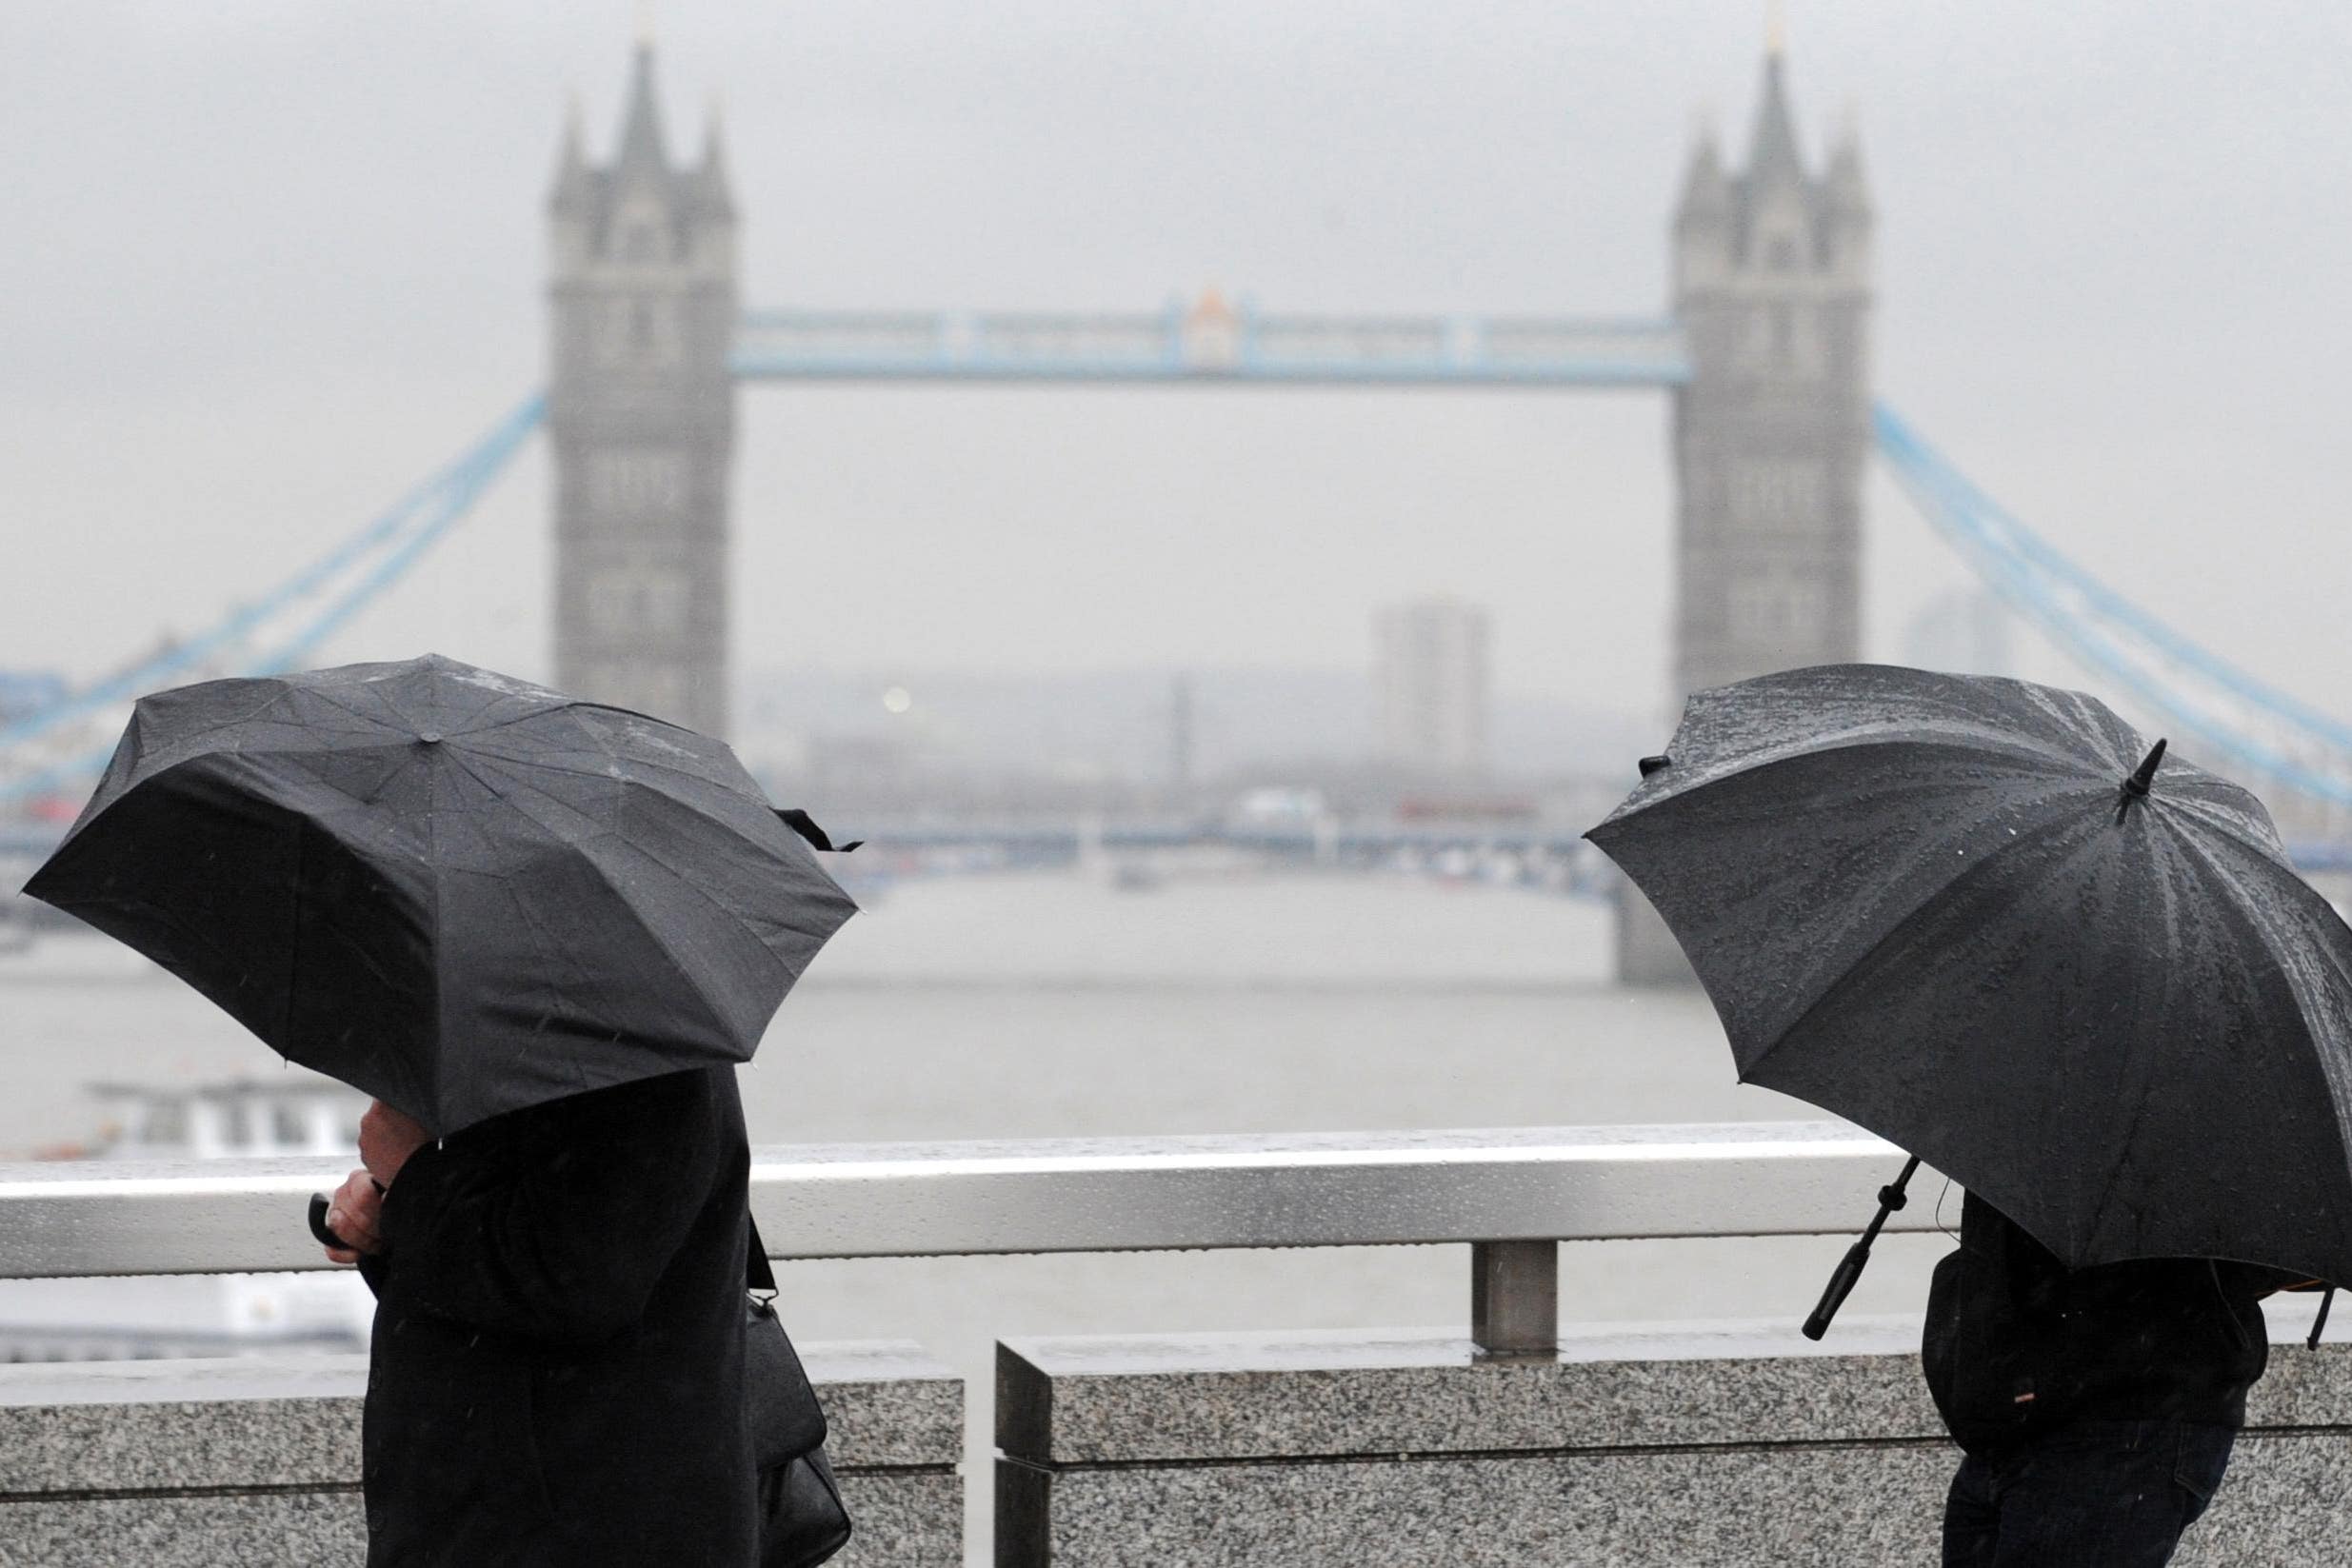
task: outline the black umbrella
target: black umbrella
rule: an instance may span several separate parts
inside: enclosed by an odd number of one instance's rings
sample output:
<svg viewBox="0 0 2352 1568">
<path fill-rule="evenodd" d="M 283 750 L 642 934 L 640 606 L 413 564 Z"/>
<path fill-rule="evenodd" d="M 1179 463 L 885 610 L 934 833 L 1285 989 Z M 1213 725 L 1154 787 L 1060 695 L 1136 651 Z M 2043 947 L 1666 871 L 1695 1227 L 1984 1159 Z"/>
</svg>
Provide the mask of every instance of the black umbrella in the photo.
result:
<svg viewBox="0 0 2352 1568">
<path fill-rule="evenodd" d="M 1868 665 L 1785 671 L 1692 696 L 1665 757 L 1647 760 L 1634 794 L 1589 835 L 1658 907 L 1715 1003 L 1744 1079 L 1799 1097 L 1887 1138 L 1983 1196 L 2073 1267 L 2150 1256 L 2231 1258 L 2340 1280 L 2352 1273 L 2352 930 L 2293 870 L 2265 809 L 2245 789 L 2165 755 L 2092 697 L 2027 684 Z"/>
<path fill-rule="evenodd" d="M 91 802 L 26 891 L 74 914 L 176 973 L 288 1058 L 379 1097 L 442 1136 L 501 1112 L 672 1070 L 749 1059 L 781 999 L 854 906 L 723 744 L 665 723 L 430 656 L 272 678 L 211 681 L 142 699 Z"/>
</svg>

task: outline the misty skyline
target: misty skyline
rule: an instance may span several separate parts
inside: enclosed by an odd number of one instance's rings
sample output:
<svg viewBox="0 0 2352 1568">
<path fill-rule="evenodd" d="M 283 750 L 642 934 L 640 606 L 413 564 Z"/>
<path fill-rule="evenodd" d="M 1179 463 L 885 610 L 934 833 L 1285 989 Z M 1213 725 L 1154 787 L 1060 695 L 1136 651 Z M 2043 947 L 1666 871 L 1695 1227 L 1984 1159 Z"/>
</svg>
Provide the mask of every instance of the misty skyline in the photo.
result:
<svg viewBox="0 0 2352 1568">
<path fill-rule="evenodd" d="M 0 112 L 24 155 L 18 245 L 0 263 L 0 378 L 10 570 L 0 576 L 0 665 L 93 673 L 171 626 L 191 631 L 359 525 L 544 376 L 543 208 L 570 86 L 599 156 L 617 129 L 633 8 L 428 6 L 371 15 L 250 0 L 191 14 L 163 4 L 97 5 L 11 18 L 25 81 Z M 1058 6 L 745 9 L 669 4 L 654 13 L 672 149 L 699 149 L 710 95 L 721 93 L 751 305 L 1148 308 L 1214 287 L 1279 309 L 1656 314 L 1666 294 L 1666 227 L 1698 110 L 1743 157 L 1763 50 L 1757 6 L 1641 8 L 1146 5 L 1086 17 Z M 2352 258 L 2352 198 L 2334 176 L 2352 22 L 2282 6 L 2058 11 L 2012 3 L 1940 11 L 1853 5 L 1791 8 L 1791 96 L 1812 158 L 1852 104 L 1880 215 L 1875 385 L 2019 514 L 2125 591 L 2225 654 L 2342 714 L 2352 654 L 2329 634 L 2351 561 L 2334 448 L 2352 314 L 2329 287 Z M 745 667 L 1362 666 L 1373 605 L 1446 591 L 1493 607 L 1499 691 L 1641 708 L 1665 701 L 1671 526 L 1666 406 L 1659 395 L 765 387 L 747 388 L 735 474 L 736 657 Z M 455 537 L 327 650 L 333 660 L 440 650 L 531 675 L 548 666 L 546 457 L 534 448 Z M 1895 658 L 1909 617 L 1965 575 L 1882 480 L 1868 490 L 1867 650 Z M 2080 681 L 2069 667 L 2029 654 L 2026 673 Z"/>
</svg>

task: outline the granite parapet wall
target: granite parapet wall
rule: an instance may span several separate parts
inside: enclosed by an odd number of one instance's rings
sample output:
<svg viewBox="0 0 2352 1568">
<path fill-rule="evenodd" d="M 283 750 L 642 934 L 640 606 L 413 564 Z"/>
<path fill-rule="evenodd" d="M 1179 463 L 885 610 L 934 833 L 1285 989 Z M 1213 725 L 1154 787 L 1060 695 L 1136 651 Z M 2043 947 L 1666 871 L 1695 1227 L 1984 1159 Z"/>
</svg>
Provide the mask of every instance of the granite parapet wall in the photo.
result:
<svg viewBox="0 0 2352 1568">
<path fill-rule="evenodd" d="M 359 1489 L 364 1356 L 0 1365 L 0 1568 L 356 1568 L 366 1560 L 366 1532 Z M 963 1382 L 911 1344 L 868 1342 L 803 1346 L 804 1362 L 827 1407 L 831 1430 L 827 1447 L 859 1533 L 837 1561 L 847 1568 L 955 1568 L 963 1561 Z"/>
<path fill-rule="evenodd" d="M 1587 1564 L 1611 1568 L 1820 1568 L 1933 1563 L 1944 1491 L 1957 1459 L 1919 1378 L 1916 1320 L 1841 1321 L 1825 1350 L 1786 1330 L 1720 1325 L 1570 1335 L 1557 1361 L 1531 1366 L 1481 1364 L 1467 1340 L 1420 1334 L 1223 1335 L 1017 1341 L 999 1348 L 997 1537 L 998 1568 L 1117 1568 L 1171 1562 L 1309 1568 Z M 2183 1568 L 2352 1562 L 2352 1347 L 2330 1343 L 2316 1353 L 2282 1346 L 2250 1408 L 2249 1428 L 2222 1496 L 2175 1561 Z"/>
</svg>

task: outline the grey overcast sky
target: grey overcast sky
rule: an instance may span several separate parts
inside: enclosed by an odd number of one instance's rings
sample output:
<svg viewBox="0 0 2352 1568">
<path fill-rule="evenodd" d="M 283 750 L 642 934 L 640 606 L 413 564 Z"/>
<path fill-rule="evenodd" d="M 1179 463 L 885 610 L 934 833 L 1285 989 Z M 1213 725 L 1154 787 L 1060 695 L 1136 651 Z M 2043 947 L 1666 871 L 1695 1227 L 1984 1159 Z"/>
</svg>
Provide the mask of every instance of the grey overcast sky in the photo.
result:
<svg viewBox="0 0 2352 1568">
<path fill-rule="evenodd" d="M 568 90 L 600 152 L 612 139 L 635 21 L 628 0 L 322 5 L 313 0 L 17 0 L 1 22 L 0 134 L 9 148 L 0 303 L 0 665 L 94 672 L 168 627 L 189 631 L 355 526 L 534 387 L 542 372 L 542 203 Z M 751 304 L 1149 308 L 1212 285 L 1274 308 L 1653 313 L 1664 302 L 1666 221 L 1694 123 L 1710 112 L 1740 155 L 1757 88 L 1764 8 L 1751 0 L 807 0 L 764 5 L 672 2 L 652 8 L 673 148 L 697 148 L 711 102 L 722 100 Z M 2018 512 L 2160 613 L 2338 713 L 2352 713 L 2344 462 L 2352 342 L 2352 6 L 2276 3 L 1798 0 L 1787 19 L 1793 95 L 1808 147 L 1856 115 L 1880 211 L 1879 388 Z M 982 670 L 1364 662 L 1374 605 L 1415 591 L 1452 590 L 1493 606 L 1505 690 L 1630 709 L 1663 702 L 1669 586 L 1665 408 L 1660 396 L 750 388 L 736 471 L 738 657 L 745 665 Z M 528 674 L 546 671 L 546 457 L 536 447 L 458 535 L 328 651 L 338 660 L 438 649 Z M 1891 655 L 1911 612 L 1960 570 L 1882 481 L 1869 517 L 1872 651 Z"/>
</svg>

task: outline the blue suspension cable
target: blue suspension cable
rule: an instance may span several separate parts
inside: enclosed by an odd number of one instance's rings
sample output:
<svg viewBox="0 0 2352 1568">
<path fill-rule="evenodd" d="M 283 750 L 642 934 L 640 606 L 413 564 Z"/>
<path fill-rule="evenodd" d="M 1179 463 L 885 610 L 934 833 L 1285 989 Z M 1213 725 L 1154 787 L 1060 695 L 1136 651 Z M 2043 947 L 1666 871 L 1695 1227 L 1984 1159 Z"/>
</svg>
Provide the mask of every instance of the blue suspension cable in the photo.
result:
<svg viewBox="0 0 2352 1568">
<path fill-rule="evenodd" d="M 545 417 L 545 394 L 533 394 L 502 419 L 491 430 L 361 534 L 278 588 L 264 602 L 269 611 L 304 597 L 364 556 L 369 546 L 392 543 L 385 558 L 326 603 L 307 624 L 265 656 L 248 663 L 240 673 L 250 675 L 278 673 L 300 666 L 317 645 L 398 580 L 468 512 Z M 144 694 L 151 686 L 132 684 L 134 676 L 165 677 L 192 662 L 197 653 L 225 645 L 264 620 L 263 606 L 237 612 L 202 639 L 73 696 L 67 703 L 0 732 L 0 746 L 42 732 L 108 703 Z M 114 749 L 111 740 L 105 746 L 0 784 L 0 804 L 30 798 L 103 770 Z"/>
<path fill-rule="evenodd" d="M 482 439 L 330 551 L 199 635 L 70 694 L 54 704 L 0 727 L 0 751 L 110 705 L 168 685 L 169 677 L 196 665 L 223 647 L 232 645 L 291 604 L 307 597 L 373 550 L 397 538 L 418 513 L 446 501 L 452 488 L 461 487 L 487 450 L 511 451 L 510 427 L 523 420 L 525 433 L 544 415 L 544 396 L 536 393 Z"/>
<path fill-rule="evenodd" d="M 2183 665 L 2248 702 L 2325 742 L 2333 749 L 2352 750 L 2352 727 L 2213 654 L 2114 590 L 2049 545 L 1979 488 L 1885 404 L 1878 404 L 1872 413 L 1879 448 L 1901 472 L 1908 468 L 1933 475 L 1939 487 L 1947 490 L 1970 519 L 1993 524 L 2003 535 L 1999 546 L 2021 556 L 2080 592 L 2091 605 Z"/>
<path fill-rule="evenodd" d="M 2054 550 L 1994 504 L 1883 406 L 1874 412 L 1879 444 L 1903 488 L 1926 518 L 1954 544 L 2003 598 L 2048 632 L 2087 666 L 2104 673 L 2231 760 L 2321 799 L 2352 804 L 2352 781 L 2320 772 L 2275 746 L 2255 738 L 2152 674 L 2100 625 L 2099 616 L 2113 621 L 2226 691 L 2342 752 L 2352 741 L 2351 731 L 2235 669 L 2132 605 Z M 2077 614 L 2053 588 L 2053 578 L 2083 596 L 2093 615 Z"/>
<path fill-rule="evenodd" d="M 280 673 L 304 666 L 313 649 L 400 578 L 467 513 L 545 416 L 545 395 L 534 394 L 501 422 L 463 462 L 429 519 L 364 576 L 316 614 L 309 624 L 264 659 L 249 667 L 247 674 Z"/>
</svg>

